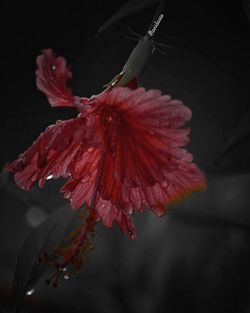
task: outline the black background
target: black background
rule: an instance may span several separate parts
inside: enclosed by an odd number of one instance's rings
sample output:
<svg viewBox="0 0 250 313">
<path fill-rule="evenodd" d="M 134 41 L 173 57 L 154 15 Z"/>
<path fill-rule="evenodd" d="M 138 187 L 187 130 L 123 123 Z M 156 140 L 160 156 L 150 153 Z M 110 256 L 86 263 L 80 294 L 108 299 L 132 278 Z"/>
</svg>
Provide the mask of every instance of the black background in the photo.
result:
<svg viewBox="0 0 250 313">
<path fill-rule="evenodd" d="M 85 267 L 79 280 L 71 279 L 55 290 L 40 282 L 37 292 L 25 302 L 25 312 L 199 312 L 250 312 L 249 296 L 250 258 L 249 241 L 250 212 L 249 201 L 249 189 L 250 75 L 250 44 L 247 2 L 235 1 L 200 1 L 168 0 L 166 15 L 155 38 L 157 42 L 174 45 L 172 49 L 162 48 L 166 53 L 154 52 L 141 83 L 148 88 L 157 88 L 181 100 L 192 109 L 193 118 L 189 125 L 192 129 L 191 142 L 188 148 L 194 155 L 195 161 L 206 174 L 209 184 L 208 190 L 172 207 L 166 217 L 158 219 L 149 212 L 135 217 L 139 238 L 132 243 L 115 228 L 110 230 L 99 225 L 96 247 L 89 265 Z M 60 55 L 64 56 L 71 65 L 74 76 L 71 85 L 77 95 L 86 96 L 97 94 L 105 83 L 118 73 L 136 43 L 126 38 L 129 34 L 128 27 L 141 34 L 145 33 L 157 5 L 151 5 L 118 21 L 96 38 L 97 29 L 123 5 L 125 1 L 91 1 L 56 5 L 41 3 L 3 3 L 1 9 L 2 90 L 1 95 L 1 166 L 14 159 L 31 144 L 41 131 L 59 119 L 67 119 L 76 116 L 76 111 L 68 108 L 51 108 L 44 96 L 37 89 L 35 83 L 35 60 L 41 49 L 50 47 Z M 58 193 L 58 183 L 51 182 L 43 191 L 36 188 L 27 194 L 16 187 L 11 176 L 1 189 L 0 234 L 0 290 L 3 312 L 9 312 L 14 269 L 19 247 L 31 228 L 24 218 L 31 208 L 37 207 L 48 214 L 65 203 Z"/>
</svg>

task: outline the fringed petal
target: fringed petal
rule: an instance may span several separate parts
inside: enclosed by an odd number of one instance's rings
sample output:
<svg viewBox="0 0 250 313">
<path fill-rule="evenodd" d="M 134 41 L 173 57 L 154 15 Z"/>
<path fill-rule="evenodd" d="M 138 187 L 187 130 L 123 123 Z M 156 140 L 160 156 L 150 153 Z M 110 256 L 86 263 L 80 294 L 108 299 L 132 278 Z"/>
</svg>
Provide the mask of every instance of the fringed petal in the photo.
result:
<svg viewBox="0 0 250 313">
<path fill-rule="evenodd" d="M 72 77 L 72 73 L 66 65 L 66 60 L 62 57 L 57 57 L 55 53 L 50 49 L 42 50 L 42 54 L 37 57 L 37 67 L 36 73 L 37 79 L 36 81 L 38 89 L 46 95 L 50 104 L 54 107 L 63 106 L 65 107 L 72 106 L 74 101 L 71 90 L 67 85 L 68 80 Z"/>
<path fill-rule="evenodd" d="M 77 209 L 81 207 L 85 202 L 90 208 L 92 197 L 95 192 L 96 180 L 97 178 L 99 161 L 101 156 L 99 148 L 92 149 L 94 148 L 88 148 L 85 153 L 82 154 L 75 162 L 71 177 L 64 185 L 60 191 L 65 194 L 63 195 L 69 199 L 72 208 Z"/>
<path fill-rule="evenodd" d="M 192 161 L 192 155 L 182 148 L 189 142 L 188 135 L 190 130 L 182 127 L 191 117 L 191 111 L 178 100 L 172 100 L 170 96 L 161 94 L 160 90 L 151 90 L 147 91 L 143 88 L 132 89 L 124 88 L 115 88 L 108 92 L 104 92 L 92 99 L 91 106 L 75 119 L 63 122 L 59 121 L 56 125 L 51 126 L 39 136 L 32 146 L 15 161 L 8 165 L 7 169 L 15 173 L 16 182 L 21 188 L 29 190 L 37 180 L 42 188 L 47 179 L 61 176 L 69 179 L 60 190 L 70 202 L 73 209 L 77 209 L 85 203 L 96 212 L 96 220 L 101 220 L 105 226 L 110 227 L 115 222 L 119 225 L 120 229 L 132 239 L 136 238 L 136 232 L 131 217 L 132 211 L 142 211 L 146 208 L 150 208 L 159 216 L 164 215 L 166 206 L 197 190 L 202 190 L 206 188 L 206 181 L 204 175 Z"/>
<path fill-rule="evenodd" d="M 101 197 L 111 203 L 124 212 L 128 212 L 132 210 L 141 211 L 147 207 L 153 209 L 157 215 L 162 215 L 165 210 L 165 206 L 178 199 L 196 190 L 202 190 L 206 188 L 206 181 L 204 176 L 197 166 L 192 163 L 192 155 L 181 147 L 189 142 L 188 136 L 189 130 L 181 128 L 191 117 L 191 111 L 178 100 L 173 100 L 168 96 L 162 96 L 160 90 L 152 90 L 146 91 L 142 87 L 134 91 L 127 88 L 116 88 L 96 99 L 97 105 L 95 112 L 102 127 L 106 149 L 105 164 L 99 190 Z"/>
<path fill-rule="evenodd" d="M 76 172 L 78 162 L 84 154 L 88 144 L 87 138 L 89 131 L 86 129 L 87 121 L 84 116 L 79 118 L 66 121 L 58 121 L 55 125 L 49 126 L 45 132 L 41 134 L 28 150 L 19 156 L 19 158 L 7 166 L 7 169 L 15 173 L 15 179 L 17 184 L 23 189 L 27 190 L 31 189 L 35 182 L 38 180 L 40 187 L 43 187 L 46 181 L 51 178 L 66 177 L 70 176 Z"/>
</svg>

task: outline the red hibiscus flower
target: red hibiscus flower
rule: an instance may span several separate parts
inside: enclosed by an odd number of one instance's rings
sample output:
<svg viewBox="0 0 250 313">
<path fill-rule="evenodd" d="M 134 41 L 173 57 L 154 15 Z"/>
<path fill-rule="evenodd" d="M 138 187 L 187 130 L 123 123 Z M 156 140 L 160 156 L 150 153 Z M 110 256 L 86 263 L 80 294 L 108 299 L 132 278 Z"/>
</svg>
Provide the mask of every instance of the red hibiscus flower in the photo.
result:
<svg viewBox="0 0 250 313">
<path fill-rule="evenodd" d="M 124 233 L 128 234 L 131 239 L 136 238 L 136 232 L 131 217 L 132 211 L 142 211 L 146 208 L 150 208 L 159 216 L 163 215 L 168 205 L 172 202 L 196 190 L 202 190 L 207 186 L 204 176 L 198 168 L 192 161 L 192 155 L 183 148 L 189 141 L 188 137 L 189 129 L 181 127 L 191 118 L 191 111 L 178 100 L 172 100 L 169 95 L 162 95 L 160 90 L 146 90 L 142 88 L 136 88 L 135 84 L 130 82 L 124 87 L 109 88 L 99 95 L 88 98 L 73 97 L 71 90 L 67 86 L 67 81 L 72 75 L 63 58 L 55 56 L 50 49 L 46 49 L 37 59 L 38 68 L 36 72 L 38 88 L 45 93 L 52 106 L 74 106 L 81 112 L 75 119 L 59 121 L 54 125 L 48 127 L 38 138 L 27 151 L 20 155 L 18 159 L 8 165 L 8 170 L 14 172 L 16 183 L 22 188 L 29 191 L 36 181 L 42 188 L 47 179 L 62 177 L 67 179 L 61 191 L 70 202 L 72 208 L 76 209 L 86 204 L 91 212 L 82 233 L 77 246 L 70 254 L 71 259 L 79 249 L 79 242 L 83 242 L 86 237 L 89 225 L 100 220 L 109 228 L 115 221 Z M 136 89 L 127 88 L 131 86 Z"/>
</svg>

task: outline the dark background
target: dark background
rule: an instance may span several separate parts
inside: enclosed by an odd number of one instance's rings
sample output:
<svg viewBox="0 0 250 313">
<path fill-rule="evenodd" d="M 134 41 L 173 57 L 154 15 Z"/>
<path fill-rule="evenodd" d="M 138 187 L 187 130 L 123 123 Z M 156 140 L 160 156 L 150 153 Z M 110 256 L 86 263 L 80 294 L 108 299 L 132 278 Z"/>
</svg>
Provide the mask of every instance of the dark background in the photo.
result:
<svg viewBox="0 0 250 313">
<path fill-rule="evenodd" d="M 24 312 L 197 312 L 250 312 L 249 284 L 250 270 L 250 209 L 249 202 L 250 110 L 250 37 L 248 16 L 250 6 L 247 1 L 199 1 L 169 0 L 167 4 L 166 15 L 156 34 L 156 41 L 175 46 L 171 49 L 161 48 L 166 53 L 154 52 L 142 80 L 142 85 L 148 88 L 157 88 L 181 100 L 192 109 L 193 117 L 191 123 L 191 143 L 188 148 L 194 155 L 195 161 L 207 175 L 209 185 L 208 190 L 170 208 L 168 214 L 159 220 L 150 211 L 134 216 L 138 230 L 138 239 L 132 242 L 123 236 L 116 227 L 110 230 L 98 225 L 95 250 L 89 264 L 83 269 L 79 280 L 62 281 L 58 289 L 49 288 L 42 279 L 34 295 L 25 300 Z M 73 71 L 72 87 L 76 95 L 89 96 L 102 90 L 101 86 L 119 72 L 136 43 L 126 38 L 130 28 L 139 33 L 144 34 L 152 18 L 156 5 L 153 1 L 92 1 L 56 5 L 41 3 L 25 4 L 3 3 L 1 7 L 2 52 L 1 67 L 2 72 L 1 111 L 1 166 L 14 159 L 30 145 L 40 132 L 57 120 L 75 117 L 77 113 L 71 108 L 51 108 L 44 96 L 37 89 L 35 83 L 35 60 L 41 49 L 49 47 L 66 58 Z M 14 184 L 12 174 L 7 178 L 1 175 L 0 246 L 0 298 L 3 312 L 10 312 L 12 283 L 18 251 L 27 234 L 50 213 L 66 203 L 58 193 L 60 182 L 49 182 L 44 191 L 35 187 L 31 192 L 25 193 Z M 125 3 L 133 3 L 121 10 L 126 16 L 110 26 L 105 32 L 95 37 L 97 30 Z M 141 9 L 134 13 L 137 4 L 141 2 Z"/>
</svg>

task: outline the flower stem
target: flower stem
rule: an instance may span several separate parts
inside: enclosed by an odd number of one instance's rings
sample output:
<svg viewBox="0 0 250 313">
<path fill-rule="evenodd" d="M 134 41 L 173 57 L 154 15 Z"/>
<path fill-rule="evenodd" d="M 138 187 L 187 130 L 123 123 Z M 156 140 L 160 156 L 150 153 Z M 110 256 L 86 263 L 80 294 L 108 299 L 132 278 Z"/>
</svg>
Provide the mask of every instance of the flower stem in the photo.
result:
<svg viewBox="0 0 250 313">
<path fill-rule="evenodd" d="M 63 262 L 59 264 L 59 267 L 62 268 L 66 267 L 68 264 L 73 263 L 75 258 L 76 258 L 80 251 L 83 246 L 88 234 L 92 229 L 96 221 L 95 216 L 96 218 L 96 214 L 94 208 L 90 208 L 89 211 L 89 213 L 87 219 L 86 219 L 80 234 L 74 244 L 69 254 L 64 260 Z"/>
</svg>

